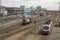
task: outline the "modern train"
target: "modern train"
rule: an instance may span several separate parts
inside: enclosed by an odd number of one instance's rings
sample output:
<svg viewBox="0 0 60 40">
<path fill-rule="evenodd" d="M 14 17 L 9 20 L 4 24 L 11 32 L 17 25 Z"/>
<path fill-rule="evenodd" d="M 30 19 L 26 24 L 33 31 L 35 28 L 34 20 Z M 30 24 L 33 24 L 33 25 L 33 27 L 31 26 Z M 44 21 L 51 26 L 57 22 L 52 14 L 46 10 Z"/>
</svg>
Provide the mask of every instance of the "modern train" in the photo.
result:
<svg viewBox="0 0 60 40">
<path fill-rule="evenodd" d="M 23 14 L 22 17 L 22 24 L 24 25 L 32 22 L 31 18 L 27 15 L 25 14 Z"/>
<path fill-rule="evenodd" d="M 51 30 L 51 26 L 53 22 L 51 20 L 47 20 L 49 21 L 45 22 L 41 29 L 42 33 L 42 34 L 47 35 L 49 34 Z"/>
</svg>

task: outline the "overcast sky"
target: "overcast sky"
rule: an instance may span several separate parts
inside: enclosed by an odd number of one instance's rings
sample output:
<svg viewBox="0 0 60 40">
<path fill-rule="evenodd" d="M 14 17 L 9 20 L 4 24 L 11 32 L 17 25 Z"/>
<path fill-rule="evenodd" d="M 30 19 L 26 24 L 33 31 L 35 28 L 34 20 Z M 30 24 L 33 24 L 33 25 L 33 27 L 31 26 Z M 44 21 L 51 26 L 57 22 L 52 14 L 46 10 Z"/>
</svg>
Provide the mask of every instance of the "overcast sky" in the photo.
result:
<svg viewBox="0 0 60 40">
<path fill-rule="evenodd" d="M 2 5 L 10 7 L 19 7 L 21 5 L 25 5 L 27 7 L 34 6 L 35 7 L 39 5 L 43 7 L 44 8 L 46 8 L 50 10 L 58 10 L 60 8 L 58 6 L 60 5 L 58 5 L 60 0 L 2 0 Z"/>
</svg>

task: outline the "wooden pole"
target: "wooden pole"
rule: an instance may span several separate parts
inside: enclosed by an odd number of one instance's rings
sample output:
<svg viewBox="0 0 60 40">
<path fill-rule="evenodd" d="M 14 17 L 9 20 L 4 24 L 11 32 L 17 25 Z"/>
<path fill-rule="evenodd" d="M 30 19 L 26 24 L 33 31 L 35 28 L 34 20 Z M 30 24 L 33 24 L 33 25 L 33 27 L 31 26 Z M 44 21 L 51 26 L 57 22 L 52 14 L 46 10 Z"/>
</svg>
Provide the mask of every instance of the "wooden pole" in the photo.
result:
<svg viewBox="0 0 60 40">
<path fill-rule="evenodd" d="M 34 35 L 36 35 L 36 21 L 34 21 Z"/>
</svg>

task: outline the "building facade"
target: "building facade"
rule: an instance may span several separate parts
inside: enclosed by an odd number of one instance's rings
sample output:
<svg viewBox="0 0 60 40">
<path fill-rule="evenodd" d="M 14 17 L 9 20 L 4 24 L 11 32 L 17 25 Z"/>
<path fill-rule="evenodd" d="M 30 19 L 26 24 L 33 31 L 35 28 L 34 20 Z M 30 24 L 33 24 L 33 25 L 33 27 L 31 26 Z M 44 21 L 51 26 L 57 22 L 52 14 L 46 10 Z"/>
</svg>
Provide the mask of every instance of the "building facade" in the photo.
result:
<svg viewBox="0 0 60 40">
<path fill-rule="evenodd" d="M 16 7 L 8 7 L 6 8 L 8 12 L 8 15 L 12 15 L 21 14 L 20 8 Z"/>
<path fill-rule="evenodd" d="M 7 10 L 5 6 L 0 6 L 0 16 L 5 15 L 9 14 L 8 13 Z"/>
</svg>

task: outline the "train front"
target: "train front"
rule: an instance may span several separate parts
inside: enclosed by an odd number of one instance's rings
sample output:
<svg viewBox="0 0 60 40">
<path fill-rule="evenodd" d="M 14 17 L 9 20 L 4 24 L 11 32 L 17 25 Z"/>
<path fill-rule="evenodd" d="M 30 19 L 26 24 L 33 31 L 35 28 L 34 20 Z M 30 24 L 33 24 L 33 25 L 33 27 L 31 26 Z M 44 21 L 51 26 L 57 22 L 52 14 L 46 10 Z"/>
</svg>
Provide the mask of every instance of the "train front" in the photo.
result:
<svg viewBox="0 0 60 40">
<path fill-rule="evenodd" d="M 25 24 L 31 23 L 32 22 L 30 17 L 29 16 L 24 14 L 23 16 L 22 14 L 22 22 L 23 26 Z"/>
</svg>

